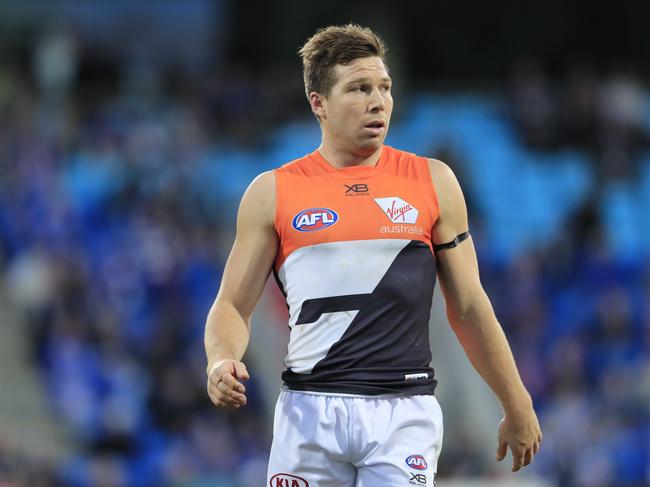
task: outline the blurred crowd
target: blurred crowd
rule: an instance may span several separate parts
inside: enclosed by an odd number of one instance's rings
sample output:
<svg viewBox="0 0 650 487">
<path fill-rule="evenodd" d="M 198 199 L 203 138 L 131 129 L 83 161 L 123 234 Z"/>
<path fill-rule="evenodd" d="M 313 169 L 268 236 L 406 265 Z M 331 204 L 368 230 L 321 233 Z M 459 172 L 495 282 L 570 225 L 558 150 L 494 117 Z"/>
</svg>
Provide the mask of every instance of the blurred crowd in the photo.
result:
<svg viewBox="0 0 650 487">
<path fill-rule="evenodd" d="M 233 413 L 215 411 L 205 393 L 205 362 L 202 339 L 205 316 L 218 287 L 225 255 L 231 243 L 234 203 L 222 176 L 243 168 L 220 167 L 219 153 L 231 146 L 264 142 L 257 134 L 293 116 L 294 106 L 277 100 L 302 100 L 302 88 L 288 84 L 280 72 L 263 81 L 237 68 L 190 85 L 144 70 L 130 70 L 113 90 L 77 91 L 74 48 L 56 37 L 41 48 L 55 50 L 36 57 L 32 69 L 11 65 L 0 66 L 0 272 L 28 320 L 34 360 L 56 415 L 72 431 L 80 452 L 62 465 L 44 465 L 0 445 L 0 486 L 141 487 L 239 487 L 263 485 L 270 434 L 254 372 L 248 386 L 249 406 Z M 647 256 L 634 261 L 612 253 L 601 231 L 597 205 L 586 204 L 547 248 L 526 252 L 508 262 L 490 260 L 489 249 L 481 247 L 482 277 L 540 413 L 546 440 L 533 469 L 542 477 L 556 480 L 559 487 L 635 487 L 649 484 L 650 416 L 650 267 Z M 570 143 L 608 160 L 616 152 L 631 161 L 638 144 L 646 143 L 637 129 L 643 118 L 636 110 L 643 95 L 638 78 L 616 76 L 600 82 L 576 67 L 561 95 L 553 91 L 545 74 L 530 63 L 517 67 L 512 90 L 513 112 L 524 139 L 536 150 Z M 440 476 L 483 474 L 491 469 L 463 451 L 447 449 L 440 459 Z M 247 161 L 249 174 L 259 171 L 259 161 Z M 294 94 L 263 99 L 275 90 Z"/>
<path fill-rule="evenodd" d="M 607 246 L 600 228 L 597 211 L 588 203 L 567 223 L 563 233 L 547 248 L 523 255 L 502 268 L 488 265 L 482 274 L 489 295 L 511 344 L 524 380 L 537 406 L 545 435 L 543 447 L 535 462 L 534 469 L 542 478 L 554 478 L 560 486 L 643 486 L 650 480 L 650 285 L 650 266 L 647 259 L 631 259 L 614 254 Z"/>
<path fill-rule="evenodd" d="M 232 204 L 201 174 L 213 168 L 217 142 L 205 133 L 216 125 L 201 119 L 202 113 L 177 100 L 141 93 L 143 85 L 135 82 L 112 97 L 89 99 L 73 92 L 67 80 L 43 74 L 48 68 L 40 66 L 35 77 L 21 75 L 19 67 L 0 67 L 0 257 L 2 273 L 16 302 L 27 312 L 34 356 L 53 408 L 72 431 L 82 451 L 79 456 L 51 471 L 50 485 L 83 486 L 201 486 L 258 485 L 266 470 L 266 454 L 270 441 L 254 379 L 248 384 L 249 406 L 236 414 L 216 413 L 206 395 L 205 355 L 202 342 L 205 315 L 217 291 L 233 219 Z M 29 485 L 12 476 L 12 466 L 0 463 L 0 485 Z"/>
<path fill-rule="evenodd" d="M 601 181 L 618 178 L 632 178 L 637 174 L 639 154 L 650 147 L 650 138 L 648 132 L 650 100 L 643 86 L 642 79 L 634 65 L 613 66 L 603 74 L 587 62 L 575 62 L 561 76 L 552 77 L 548 69 L 541 60 L 529 56 L 515 62 L 512 69 L 509 90 L 513 118 L 525 143 L 534 150 L 556 150 L 560 148 L 576 148 L 587 152 L 592 156 Z"/>
</svg>

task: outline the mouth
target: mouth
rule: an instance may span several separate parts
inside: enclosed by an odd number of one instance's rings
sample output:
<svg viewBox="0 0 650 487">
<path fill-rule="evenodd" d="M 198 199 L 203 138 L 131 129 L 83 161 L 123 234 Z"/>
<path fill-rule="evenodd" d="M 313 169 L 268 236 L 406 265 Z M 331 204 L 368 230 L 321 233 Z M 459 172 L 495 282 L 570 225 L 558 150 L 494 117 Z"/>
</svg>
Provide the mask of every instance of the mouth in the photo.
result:
<svg viewBox="0 0 650 487">
<path fill-rule="evenodd" d="M 367 131 L 373 134 L 378 135 L 382 133 L 384 131 L 385 127 L 385 123 L 382 121 L 374 121 L 364 125 L 363 128 Z"/>
</svg>

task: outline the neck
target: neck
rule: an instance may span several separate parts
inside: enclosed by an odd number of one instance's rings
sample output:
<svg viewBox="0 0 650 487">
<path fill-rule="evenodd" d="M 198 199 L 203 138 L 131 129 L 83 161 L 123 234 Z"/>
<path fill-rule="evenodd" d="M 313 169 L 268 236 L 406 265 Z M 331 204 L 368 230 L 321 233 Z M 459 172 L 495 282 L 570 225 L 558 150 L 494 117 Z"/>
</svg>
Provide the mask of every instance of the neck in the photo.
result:
<svg viewBox="0 0 650 487">
<path fill-rule="evenodd" d="M 332 144 L 328 144 L 324 138 L 318 150 L 325 160 L 338 169 L 357 166 L 375 166 L 380 158 L 382 150 L 382 146 L 373 151 L 370 149 L 366 151 L 353 152 L 340 147 L 337 147 Z"/>
</svg>

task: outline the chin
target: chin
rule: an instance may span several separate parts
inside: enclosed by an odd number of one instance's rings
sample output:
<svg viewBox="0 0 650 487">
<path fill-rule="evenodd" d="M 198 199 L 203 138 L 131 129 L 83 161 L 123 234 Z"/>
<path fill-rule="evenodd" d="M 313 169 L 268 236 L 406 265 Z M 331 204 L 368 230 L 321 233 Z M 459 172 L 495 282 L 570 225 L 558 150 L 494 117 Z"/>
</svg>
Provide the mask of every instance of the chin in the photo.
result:
<svg viewBox="0 0 650 487">
<path fill-rule="evenodd" d="M 383 144 L 384 138 L 376 138 L 360 142 L 357 146 L 359 151 L 369 155 L 381 148 Z"/>
</svg>

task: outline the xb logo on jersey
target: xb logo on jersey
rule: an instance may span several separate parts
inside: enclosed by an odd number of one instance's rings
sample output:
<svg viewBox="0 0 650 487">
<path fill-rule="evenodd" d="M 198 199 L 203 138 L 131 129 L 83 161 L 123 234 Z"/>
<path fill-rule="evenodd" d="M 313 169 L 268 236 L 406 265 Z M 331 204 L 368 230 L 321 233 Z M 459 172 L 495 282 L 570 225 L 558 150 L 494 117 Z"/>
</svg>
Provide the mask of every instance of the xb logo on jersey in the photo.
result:
<svg viewBox="0 0 650 487">
<path fill-rule="evenodd" d="M 293 228 L 302 232 L 308 232 L 321 230 L 329 227 L 335 224 L 338 220 L 338 214 L 333 210 L 326 208 L 311 208 L 302 211 L 294 216 L 292 223 Z"/>
<path fill-rule="evenodd" d="M 374 200 L 393 223 L 398 223 L 415 224 L 419 215 L 419 211 L 409 203 L 398 197 L 386 197 L 382 198 L 375 198 Z"/>
<path fill-rule="evenodd" d="M 345 196 L 358 195 L 367 195 L 369 192 L 369 188 L 367 184 L 356 184 L 348 185 L 344 185 L 346 189 Z"/>
</svg>

